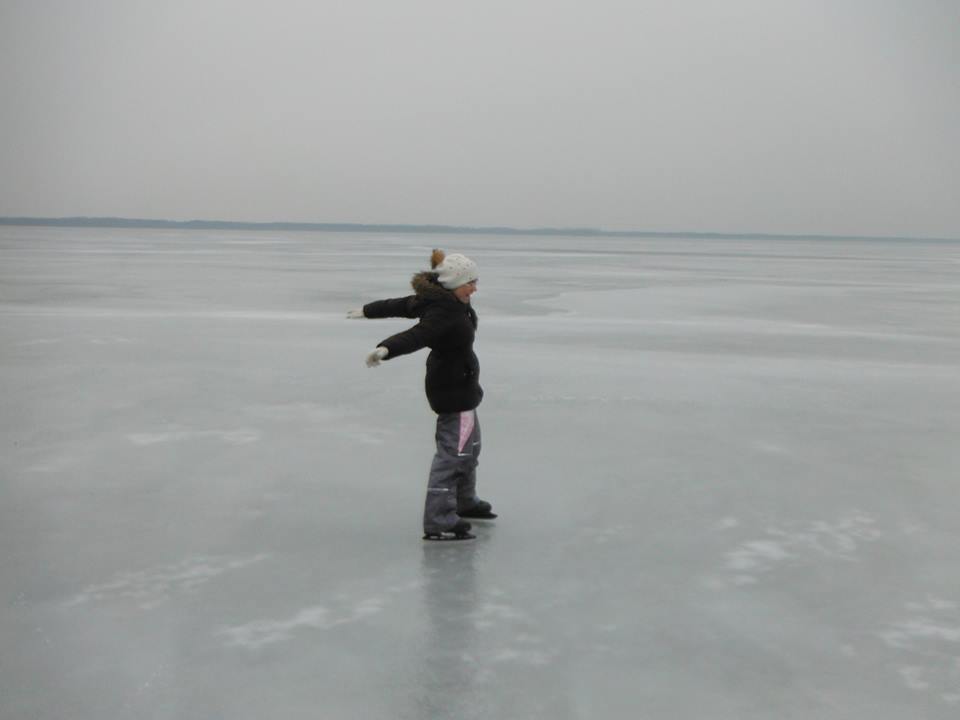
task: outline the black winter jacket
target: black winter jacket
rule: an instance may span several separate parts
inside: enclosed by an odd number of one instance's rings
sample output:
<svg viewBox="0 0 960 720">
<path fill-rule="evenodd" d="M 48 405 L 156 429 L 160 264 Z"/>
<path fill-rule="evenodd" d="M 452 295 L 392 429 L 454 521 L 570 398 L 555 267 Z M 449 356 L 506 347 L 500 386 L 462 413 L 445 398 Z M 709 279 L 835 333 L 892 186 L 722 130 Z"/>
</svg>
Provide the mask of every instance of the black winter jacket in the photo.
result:
<svg viewBox="0 0 960 720">
<path fill-rule="evenodd" d="M 421 272 L 413 277 L 411 284 L 416 294 L 408 297 L 376 301 L 363 306 L 364 315 L 368 318 L 384 318 L 393 317 L 420 318 L 416 325 L 377 344 L 388 349 L 388 360 L 428 347 L 431 351 L 426 360 L 425 390 L 431 408 L 438 414 L 471 410 L 479 405 L 484 394 L 479 382 L 479 361 L 473 350 L 473 345 L 478 321 L 476 313 L 470 304 L 460 302 L 452 292 L 442 287 L 437 281 L 436 272 Z"/>
</svg>

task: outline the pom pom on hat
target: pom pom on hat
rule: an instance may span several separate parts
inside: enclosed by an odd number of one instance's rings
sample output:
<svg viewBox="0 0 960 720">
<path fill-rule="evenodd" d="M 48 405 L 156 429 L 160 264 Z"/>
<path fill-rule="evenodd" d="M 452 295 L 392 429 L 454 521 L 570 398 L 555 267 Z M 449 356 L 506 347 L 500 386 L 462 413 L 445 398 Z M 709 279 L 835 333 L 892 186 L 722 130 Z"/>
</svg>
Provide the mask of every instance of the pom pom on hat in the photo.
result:
<svg viewBox="0 0 960 720">
<path fill-rule="evenodd" d="M 431 256 L 431 264 L 433 271 L 437 273 L 438 281 L 444 288 L 451 290 L 478 279 L 478 269 L 475 262 L 461 254 L 453 254 L 447 255 L 441 250 L 435 249 Z"/>
</svg>

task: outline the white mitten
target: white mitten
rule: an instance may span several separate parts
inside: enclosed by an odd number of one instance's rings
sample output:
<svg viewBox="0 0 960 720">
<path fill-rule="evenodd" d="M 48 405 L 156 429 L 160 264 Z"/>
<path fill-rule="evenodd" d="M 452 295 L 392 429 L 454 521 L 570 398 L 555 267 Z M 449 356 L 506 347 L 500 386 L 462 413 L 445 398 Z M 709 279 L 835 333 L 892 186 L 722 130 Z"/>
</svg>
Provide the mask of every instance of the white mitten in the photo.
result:
<svg viewBox="0 0 960 720">
<path fill-rule="evenodd" d="M 346 317 L 348 319 L 364 319 L 365 315 L 363 309 L 352 309 L 347 312 Z"/>
<path fill-rule="evenodd" d="M 366 356 L 366 365 L 371 368 L 379 365 L 383 359 L 387 357 L 388 353 L 388 349 L 384 347 L 380 346 Z"/>
</svg>

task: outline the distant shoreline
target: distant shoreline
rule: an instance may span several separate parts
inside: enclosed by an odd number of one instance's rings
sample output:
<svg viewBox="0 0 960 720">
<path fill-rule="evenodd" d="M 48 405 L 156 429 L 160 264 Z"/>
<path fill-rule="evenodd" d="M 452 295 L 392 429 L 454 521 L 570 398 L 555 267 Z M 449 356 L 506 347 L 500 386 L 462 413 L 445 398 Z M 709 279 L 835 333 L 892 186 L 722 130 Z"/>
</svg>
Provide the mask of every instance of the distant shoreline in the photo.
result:
<svg viewBox="0 0 960 720">
<path fill-rule="evenodd" d="M 105 217 L 75 217 L 53 218 L 29 217 L 0 217 L 0 226 L 22 226 L 90 228 L 282 231 L 437 234 L 548 236 L 647 238 L 728 239 L 838 240 L 960 242 L 959 238 L 942 238 L 926 237 L 754 233 L 684 232 L 665 232 L 630 230 L 621 231 L 584 228 L 539 228 L 479 227 L 439 225 L 377 224 L 343 223 L 248 222 L 199 220 L 183 221 Z"/>
</svg>

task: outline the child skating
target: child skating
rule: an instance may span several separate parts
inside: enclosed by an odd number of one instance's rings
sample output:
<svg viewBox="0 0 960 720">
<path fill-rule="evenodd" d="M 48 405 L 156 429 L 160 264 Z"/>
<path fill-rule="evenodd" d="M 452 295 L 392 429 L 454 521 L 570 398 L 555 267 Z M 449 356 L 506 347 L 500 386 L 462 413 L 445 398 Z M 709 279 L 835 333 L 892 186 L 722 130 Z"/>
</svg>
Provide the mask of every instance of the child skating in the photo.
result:
<svg viewBox="0 0 960 720">
<path fill-rule="evenodd" d="M 411 284 L 415 294 L 400 298 L 379 300 L 347 313 L 350 319 L 399 317 L 419 320 L 417 324 L 380 342 L 366 357 L 367 367 L 376 367 L 383 361 L 415 352 L 425 347 L 430 348 L 426 363 L 425 389 L 429 404 L 436 413 L 436 452 L 430 470 L 423 521 L 424 540 L 453 540 L 472 539 L 470 519 L 491 519 L 496 517 L 490 504 L 476 495 L 476 469 L 481 446 L 480 428 L 476 410 L 484 395 L 479 382 L 479 363 L 473 347 L 478 320 L 469 298 L 477 289 L 478 273 L 476 264 L 466 256 L 434 250 L 431 256 L 431 270 L 414 274 Z"/>
</svg>

